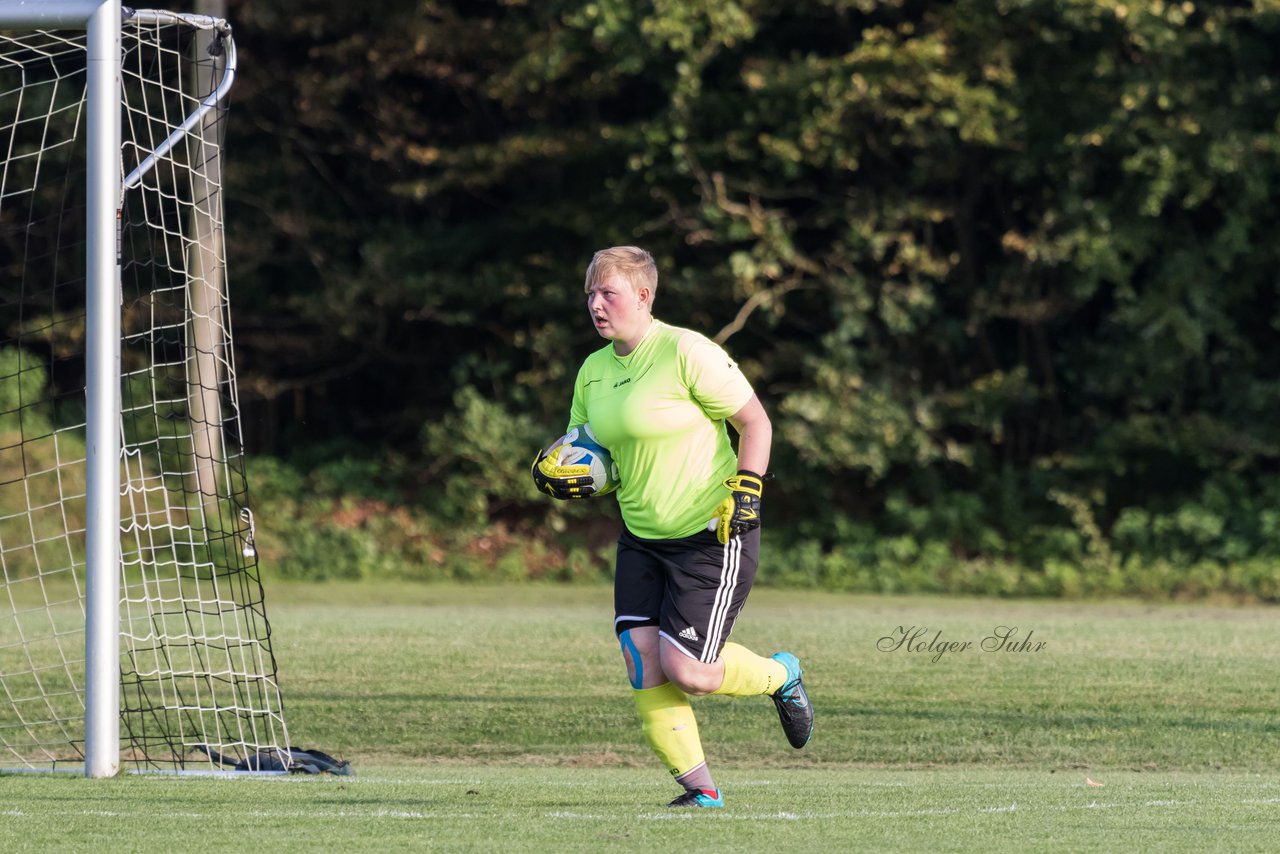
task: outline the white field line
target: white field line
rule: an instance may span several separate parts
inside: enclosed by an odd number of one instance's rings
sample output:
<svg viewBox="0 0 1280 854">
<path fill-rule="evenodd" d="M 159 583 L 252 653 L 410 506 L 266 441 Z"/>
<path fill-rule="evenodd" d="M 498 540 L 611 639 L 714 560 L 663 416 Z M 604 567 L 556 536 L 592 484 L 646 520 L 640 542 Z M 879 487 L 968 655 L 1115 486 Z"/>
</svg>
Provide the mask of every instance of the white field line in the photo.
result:
<svg viewBox="0 0 1280 854">
<path fill-rule="evenodd" d="M 413 785 L 431 786 L 446 785 L 460 785 L 475 786 L 484 782 L 476 779 L 457 778 L 445 779 L 397 778 L 360 775 L 355 778 L 344 778 L 336 776 L 325 776 L 318 778 L 310 778 L 310 781 L 322 785 L 327 781 L 348 784 Z M 279 776 L 252 780 L 240 779 L 236 782 L 242 785 L 246 783 L 261 785 L 290 785 L 307 784 L 309 777 Z M 172 775 L 165 777 L 153 775 L 133 779 L 159 783 L 167 785 L 172 783 Z M 570 780 L 566 785 L 577 785 Z"/>
<path fill-rule="evenodd" d="M 1067 806 L 1028 806 L 1018 803 L 968 808 L 939 808 L 916 810 L 845 810 L 814 812 L 781 812 L 752 815 L 715 811 L 688 810 L 645 813 L 633 817 L 620 813 L 585 813 L 563 810 L 543 814 L 544 818 L 568 821 L 613 821 L 638 819 L 654 821 L 710 820 L 767 822 L 820 821 L 855 818 L 923 818 L 943 816 L 1021 814 L 1037 812 L 1073 812 L 1091 810 L 1143 811 L 1158 808 L 1200 806 L 1196 801 L 1148 801 L 1130 804 L 1093 801 L 1087 804 Z M 478 813 L 427 812 L 415 810 L 341 808 L 321 810 L 297 809 L 259 809 L 239 814 L 248 818 L 272 820 L 293 819 L 387 819 L 443 821 L 472 819 L 490 822 L 501 816 L 501 811 Z M 151 810 L 59 810 L 59 816 L 76 815 L 130 820 L 154 816 Z M 226 818 L 224 813 L 181 812 L 165 814 L 170 817 L 186 820 L 208 820 Z M 0 810 L 0 816 L 15 818 L 47 818 L 49 813 L 12 809 Z M 1280 798 L 1220 802 L 1216 805 L 1267 806 L 1280 805 Z"/>
<path fill-rule="evenodd" d="M 347 818 L 367 819 L 372 818 L 421 819 L 492 818 L 468 813 L 449 814 L 445 813 L 427 813 L 410 810 L 393 810 L 380 808 L 365 810 L 342 809 L 317 811 L 313 810 L 257 810 L 238 813 L 251 818 L 276 819 L 304 819 L 310 817 L 322 819 Z M 134 820 L 140 817 L 154 815 L 151 811 L 93 810 L 59 810 L 58 816 L 76 815 Z M 226 813 L 166 812 L 165 817 L 202 820 L 218 818 L 225 819 Z M 47 817 L 47 813 L 28 812 L 20 810 L 0 811 L 0 816 L 41 818 Z"/>
</svg>

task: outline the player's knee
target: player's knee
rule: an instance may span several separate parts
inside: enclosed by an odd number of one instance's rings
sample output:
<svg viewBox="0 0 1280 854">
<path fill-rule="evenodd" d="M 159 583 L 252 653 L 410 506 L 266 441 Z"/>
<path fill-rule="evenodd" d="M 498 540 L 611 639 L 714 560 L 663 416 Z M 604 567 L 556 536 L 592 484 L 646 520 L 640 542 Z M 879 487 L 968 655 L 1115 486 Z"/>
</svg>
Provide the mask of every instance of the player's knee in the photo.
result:
<svg viewBox="0 0 1280 854">
<path fill-rule="evenodd" d="M 692 659 L 685 658 L 684 660 L 672 660 L 663 662 L 666 677 L 685 693 L 692 696 L 700 696 L 712 693 L 719 687 L 722 676 L 715 672 L 715 668 Z"/>
<path fill-rule="evenodd" d="M 618 635 L 624 659 L 627 666 L 629 680 L 632 687 L 637 690 L 643 687 L 644 675 L 643 660 L 629 630 L 624 630 Z"/>
<path fill-rule="evenodd" d="M 685 694 L 692 696 L 703 696 L 711 693 L 720 685 L 704 674 L 693 674 L 683 673 L 679 676 L 671 679 Z"/>
</svg>

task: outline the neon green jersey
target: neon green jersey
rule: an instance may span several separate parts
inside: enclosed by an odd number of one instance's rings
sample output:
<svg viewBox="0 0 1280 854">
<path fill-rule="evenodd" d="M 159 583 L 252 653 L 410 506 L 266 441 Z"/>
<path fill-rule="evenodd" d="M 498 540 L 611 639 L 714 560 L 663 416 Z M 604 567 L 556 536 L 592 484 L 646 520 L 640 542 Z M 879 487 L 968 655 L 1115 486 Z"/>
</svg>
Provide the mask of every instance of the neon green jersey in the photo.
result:
<svg viewBox="0 0 1280 854">
<path fill-rule="evenodd" d="M 612 343 L 587 357 L 576 378 L 569 427 L 589 422 L 600 443 L 609 449 L 619 469 L 621 484 L 617 494 L 623 519 L 631 533 L 646 539 L 675 539 L 704 530 L 719 503 L 728 495 L 722 481 L 736 472 L 737 461 L 724 421 L 751 400 L 754 391 L 733 360 L 719 346 L 698 333 L 655 321 L 632 354 L 618 358 Z"/>
</svg>

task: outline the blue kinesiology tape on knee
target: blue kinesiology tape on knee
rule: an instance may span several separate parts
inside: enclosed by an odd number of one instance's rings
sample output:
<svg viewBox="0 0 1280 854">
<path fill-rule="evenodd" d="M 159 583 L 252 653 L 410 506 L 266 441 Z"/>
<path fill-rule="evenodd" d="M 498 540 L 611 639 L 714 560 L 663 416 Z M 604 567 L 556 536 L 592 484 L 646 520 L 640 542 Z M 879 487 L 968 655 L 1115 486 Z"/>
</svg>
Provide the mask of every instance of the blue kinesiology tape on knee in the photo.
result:
<svg viewBox="0 0 1280 854">
<path fill-rule="evenodd" d="M 626 630 L 618 634 L 622 650 L 630 654 L 634 676 L 631 679 L 631 686 L 635 689 L 640 689 L 643 684 L 643 669 L 642 660 L 635 644 L 630 635 L 630 630 Z"/>
</svg>

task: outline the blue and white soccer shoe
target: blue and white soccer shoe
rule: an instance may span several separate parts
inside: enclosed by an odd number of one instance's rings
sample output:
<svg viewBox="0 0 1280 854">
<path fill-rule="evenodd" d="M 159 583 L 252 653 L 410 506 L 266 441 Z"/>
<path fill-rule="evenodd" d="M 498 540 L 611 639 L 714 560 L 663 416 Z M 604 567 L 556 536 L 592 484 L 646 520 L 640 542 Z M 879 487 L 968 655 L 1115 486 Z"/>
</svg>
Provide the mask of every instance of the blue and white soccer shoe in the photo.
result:
<svg viewBox="0 0 1280 854">
<path fill-rule="evenodd" d="M 689 789 L 667 805 L 672 808 L 724 808 L 723 794 L 718 790 L 698 789 Z"/>
<path fill-rule="evenodd" d="M 779 714 L 782 727 L 792 748 L 802 749 L 811 739 L 813 728 L 813 710 L 802 682 L 802 671 L 798 658 L 789 652 L 778 652 L 770 657 L 784 665 L 787 671 L 787 679 L 781 687 L 771 695 Z"/>
</svg>

